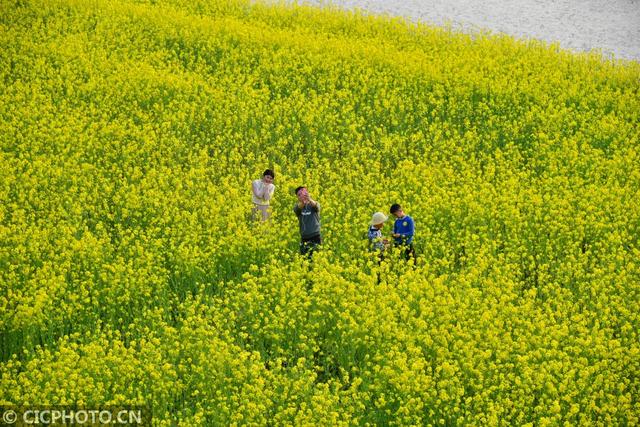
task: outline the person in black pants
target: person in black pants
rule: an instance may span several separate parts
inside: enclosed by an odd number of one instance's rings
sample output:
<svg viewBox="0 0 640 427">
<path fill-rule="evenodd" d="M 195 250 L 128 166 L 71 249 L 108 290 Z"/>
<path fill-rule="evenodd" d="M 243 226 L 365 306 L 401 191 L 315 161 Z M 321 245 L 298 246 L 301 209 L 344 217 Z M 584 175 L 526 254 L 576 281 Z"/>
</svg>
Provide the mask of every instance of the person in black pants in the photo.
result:
<svg viewBox="0 0 640 427">
<path fill-rule="evenodd" d="M 415 223 L 411 216 L 407 215 L 399 204 L 393 204 L 390 208 L 390 213 L 396 218 L 393 227 L 393 231 L 392 235 L 394 239 L 394 245 L 404 248 L 404 255 L 407 260 L 413 259 L 415 263 L 416 257 L 415 250 L 413 245 L 413 241 L 415 233 Z"/>
<path fill-rule="evenodd" d="M 293 209 L 298 219 L 301 238 L 300 251 L 300 255 L 311 257 L 313 253 L 322 242 L 320 228 L 320 212 L 321 208 L 319 203 L 311 198 L 306 187 L 300 185 L 295 191 L 298 200 Z"/>
</svg>

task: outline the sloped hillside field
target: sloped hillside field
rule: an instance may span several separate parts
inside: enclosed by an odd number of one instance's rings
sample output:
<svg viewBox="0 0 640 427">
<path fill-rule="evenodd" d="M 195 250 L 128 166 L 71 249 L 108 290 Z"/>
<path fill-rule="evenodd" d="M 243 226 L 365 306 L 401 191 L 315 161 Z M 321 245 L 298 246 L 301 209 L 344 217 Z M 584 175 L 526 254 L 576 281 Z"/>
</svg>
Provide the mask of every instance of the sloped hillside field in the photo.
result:
<svg viewBox="0 0 640 427">
<path fill-rule="evenodd" d="M 332 10 L 264 5 L 246 1 L 6 0 L 0 8 L 0 406 L 144 406 L 152 409 L 153 425 L 446 425 L 573 425 L 630 426 L 640 424 L 640 126 L 640 64 L 563 51 L 556 46 L 482 34 L 475 35 Z M 381 264 L 367 248 L 366 232 L 372 214 L 398 202 L 415 221 L 417 261 L 405 262 L 392 250 Z M 299 234 L 292 189 L 303 184 L 321 205 L 323 244 L 310 263 L 298 256 Z M 273 216 L 268 224 L 250 222 L 251 184 L 267 167 L 276 170 Z"/>
</svg>

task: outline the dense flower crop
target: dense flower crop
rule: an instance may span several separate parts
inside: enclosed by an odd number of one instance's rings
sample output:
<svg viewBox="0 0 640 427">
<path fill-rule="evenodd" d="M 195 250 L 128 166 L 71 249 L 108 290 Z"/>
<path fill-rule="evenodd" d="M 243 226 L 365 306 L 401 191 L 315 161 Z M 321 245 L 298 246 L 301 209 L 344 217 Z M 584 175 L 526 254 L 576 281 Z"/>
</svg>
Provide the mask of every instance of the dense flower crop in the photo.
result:
<svg viewBox="0 0 640 427">
<path fill-rule="evenodd" d="M 636 62 L 615 62 L 594 54 L 577 54 L 539 43 L 486 34 L 465 35 L 396 20 L 312 8 L 273 6 L 246 1 L 11 0 L 0 5 L 0 404 L 149 405 L 155 425 L 638 425 L 640 421 L 640 95 L 640 65 Z M 416 222 L 417 262 L 407 264 L 391 253 L 380 265 L 367 250 L 366 231 L 371 214 L 399 201 Z M 292 189 L 303 183 L 322 205 L 323 248 L 310 265 L 297 256 L 298 234 Z M 277 171 L 272 221 L 267 225 L 249 222 L 250 182 L 269 166 Z"/>
</svg>

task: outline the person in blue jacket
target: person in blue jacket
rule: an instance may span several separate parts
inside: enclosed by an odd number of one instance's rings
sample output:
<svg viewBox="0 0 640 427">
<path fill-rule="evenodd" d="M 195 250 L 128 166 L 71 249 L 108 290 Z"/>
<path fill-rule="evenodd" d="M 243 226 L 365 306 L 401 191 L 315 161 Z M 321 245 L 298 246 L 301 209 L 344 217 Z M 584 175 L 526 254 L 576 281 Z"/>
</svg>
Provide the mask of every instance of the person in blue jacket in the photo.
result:
<svg viewBox="0 0 640 427">
<path fill-rule="evenodd" d="M 404 248 L 404 255 L 407 260 L 413 259 L 415 263 L 415 250 L 413 245 L 413 241 L 415 233 L 415 224 L 413 218 L 405 213 L 399 204 L 395 203 L 390 208 L 390 213 L 396 218 L 393 227 L 393 231 L 392 235 L 394 239 L 394 245 L 399 246 Z"/>
</svg>

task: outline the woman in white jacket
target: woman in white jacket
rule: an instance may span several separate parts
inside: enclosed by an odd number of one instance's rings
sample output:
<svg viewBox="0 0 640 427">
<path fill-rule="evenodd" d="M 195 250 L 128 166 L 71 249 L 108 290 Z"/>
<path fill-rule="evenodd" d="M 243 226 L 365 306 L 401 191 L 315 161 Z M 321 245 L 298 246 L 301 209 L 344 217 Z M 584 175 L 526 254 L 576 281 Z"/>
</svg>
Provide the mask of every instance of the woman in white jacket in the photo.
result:
<svg viewBox="0 0 640 427">
<path fill-rule="evenodd" d="M 252 211 L 252 217 L 255 221 L 259 211 L 261 213 L 261 220 L 266 221 L 270 216 L 270 201 L 274 195 L 275 186 L 273 183 L 275 176 L 274 172 L 270 169 L 264 171 L 262 179 L 257 179 L 252 182 L 252 202 L 254 203 L 254 207 Z"/>
</svg>

